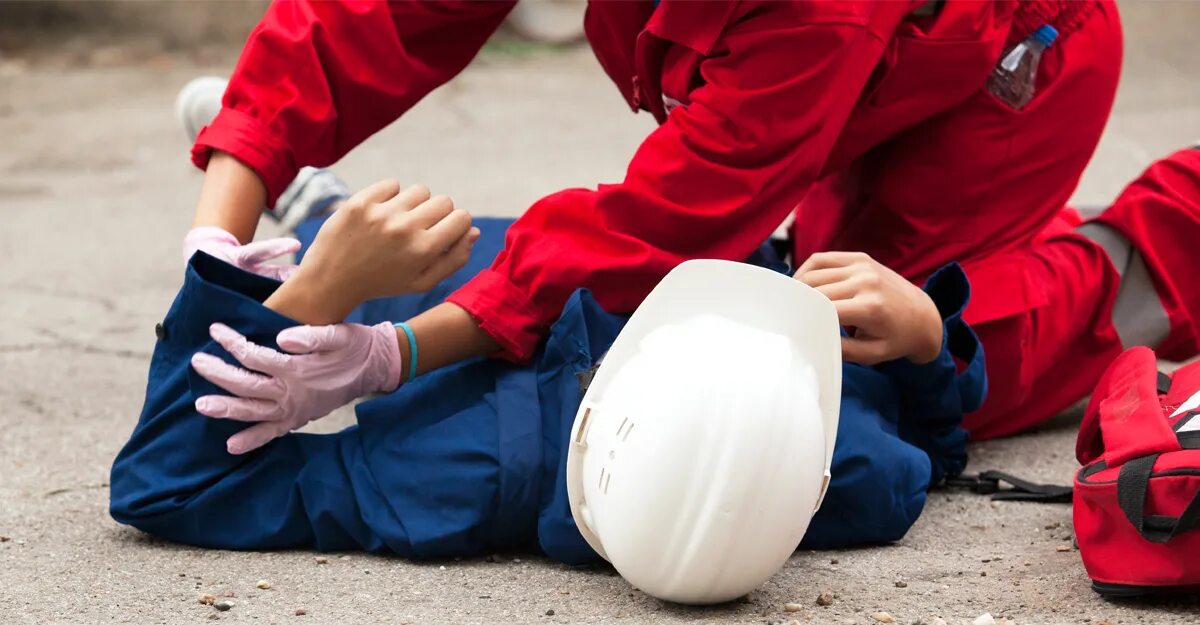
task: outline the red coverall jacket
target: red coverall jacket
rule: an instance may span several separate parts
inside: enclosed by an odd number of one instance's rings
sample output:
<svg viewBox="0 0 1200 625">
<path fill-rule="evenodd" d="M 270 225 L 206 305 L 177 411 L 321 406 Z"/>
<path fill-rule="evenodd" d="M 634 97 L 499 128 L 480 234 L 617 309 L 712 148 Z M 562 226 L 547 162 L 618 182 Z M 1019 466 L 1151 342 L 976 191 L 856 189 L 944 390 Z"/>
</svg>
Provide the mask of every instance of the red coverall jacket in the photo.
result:
<svg viewBox="0 0 1200 625">
<path fill-rule="evenodd" d="M 594 52 L 633 110 L 649 110 L 661 124 L 639 147 L 622 183 L 557 192 L 535 203 L 508 232 L 506 251 L 485 271 L 449 299 L 471 313 L 515 361 L 527 358 L 574 289 L 587 287 L 609 311 L 631 311 L 670 268 L 691 257 L 745 259 L 794 209 L 797 258 L 828 248 L 865 250 L 915 281 L 949 260 L 962 261 L 972 277 L 977 295 L 967 318 L 984 322 L 1036 304 L 1038 295 L 1005 260 L 1005 254 L 1035 238 L 1058 215 L 1095 145 L 1111 105 L 1120 59 L 1119 30 L 1114 51 L 1096 52 L 1106 33 L 1081 33 L 1098 7 L 1116 16 L 1111 6 L 1097 0 L 945 2 L 934 17 L 913 14 L 923 1 L 754 2 L 591 1 L 585 25 Z M 512 6 L 500 2 L 352 3 L 281 1 L 274 3 L 247 42 L 217 119 L 200 133 L 193 150 L 193 162 L 204 168 L 212 148 L 230 153 L 261 175 L 272 203 L 302 165 L 328 166 L 465 67 Z M 1060 48 L 1081 40 L 1073 54 L 1047 52 L 1038 81 L 1039 90 L 1071 93 L 1015 112 L 988 95 L 983 85 L 1004 48 L 1026 37 L 1042 22 L 1058 27 Z"/>
</svg>

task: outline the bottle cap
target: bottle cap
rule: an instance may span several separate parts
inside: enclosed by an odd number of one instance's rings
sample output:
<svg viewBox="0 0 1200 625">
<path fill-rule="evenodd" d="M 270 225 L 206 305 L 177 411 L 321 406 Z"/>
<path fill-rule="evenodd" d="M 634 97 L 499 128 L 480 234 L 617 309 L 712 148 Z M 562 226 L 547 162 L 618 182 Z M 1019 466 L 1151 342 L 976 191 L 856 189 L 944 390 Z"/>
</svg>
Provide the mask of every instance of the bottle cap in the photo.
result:
<svg viewBox="0 0 1200 625">
<path fill-rule="evenodd" d="M 1047 47 L 1051 46 L 1058 36 L 1059 32 L 1052 25 L 1045 24 L 1036 29 L 1031 37 Z"/>
</svg>

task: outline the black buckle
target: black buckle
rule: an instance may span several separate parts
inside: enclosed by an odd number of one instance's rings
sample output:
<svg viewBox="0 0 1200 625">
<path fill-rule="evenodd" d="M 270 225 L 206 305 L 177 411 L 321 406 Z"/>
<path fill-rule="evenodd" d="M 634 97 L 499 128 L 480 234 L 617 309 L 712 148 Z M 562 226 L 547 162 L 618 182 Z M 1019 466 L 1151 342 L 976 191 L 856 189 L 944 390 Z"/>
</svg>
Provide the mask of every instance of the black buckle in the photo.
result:
<svg viewBox="0 0 1200 625">
<path fill-rule="evenodd" d="M 1028 501 L 1050 503 L 1069 503 L 1072 499 L 1072 486 L 1035 483 L 1000 471 L 988 470 L 976 475 L 962 475 L 946 478 L 945 486 L 967 489 L 976 494 L 990 495 L 992 500 L 1001 501 Z M 1001 482 L 1010 484 L 1013 488 L 1001 488 Z"/>
<path fill-rule="evenodd" d="M 1000 491 L 999 480 L 991 477 L 975 474 L 977 475 L 959 475 L 945 478 L 944 484 L 946 487 L 967 489 L 976 494 L 990 495 Z"/>
</svg>

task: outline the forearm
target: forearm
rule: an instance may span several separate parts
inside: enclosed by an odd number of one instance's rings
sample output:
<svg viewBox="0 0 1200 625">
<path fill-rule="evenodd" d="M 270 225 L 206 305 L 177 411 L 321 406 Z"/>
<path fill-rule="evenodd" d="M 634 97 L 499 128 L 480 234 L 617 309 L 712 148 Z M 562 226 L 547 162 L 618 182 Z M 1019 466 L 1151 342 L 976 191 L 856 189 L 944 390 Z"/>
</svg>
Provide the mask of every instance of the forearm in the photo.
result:
<svg viewBox="0 0 1200 625">
<path fill-rule="evenodd" d="M 266 189 L 255 172 L 235 158 L 224 152 L 214 152 L 208 164 L 195 215 L 193 227 L 210 226 L 218 227 L 234 235 L 244 245 L 252 240 L 266 200 Z"/>
<path fill-rule="evenodd" d="M 418 348 L 418 373 L 427 372 L 465 360 L 493 354 L 500 349 L 500 344 L 479 326 L 467 311 L 453 303 L 443 303 L 409 320 L 409 324 L 415 335 Z M 410 351 L 408 340 L 402 330 L 398 330 L 404 373 L 406 380 Z"/>
<path fill-rule="evenodd" d="M 418 348 L 418 373 L 423 373 L 472 358 L 489 355 L 500 349 L 499 344 L 481 328 L 465 310 L 455 304 L 444 303 L 409 320 Z M 298 274 L 287 281 L 265 302 L 265 306 L 283 315 L 307 325 L 321 325 L 341 322 L 360 302 L 333 296 L 327 297 L 308 287 L 305 280 Z M 412 350 L 407 334 L 396 328 L 402 364 L 402 380 L 407 380 Z"/>
</svg>

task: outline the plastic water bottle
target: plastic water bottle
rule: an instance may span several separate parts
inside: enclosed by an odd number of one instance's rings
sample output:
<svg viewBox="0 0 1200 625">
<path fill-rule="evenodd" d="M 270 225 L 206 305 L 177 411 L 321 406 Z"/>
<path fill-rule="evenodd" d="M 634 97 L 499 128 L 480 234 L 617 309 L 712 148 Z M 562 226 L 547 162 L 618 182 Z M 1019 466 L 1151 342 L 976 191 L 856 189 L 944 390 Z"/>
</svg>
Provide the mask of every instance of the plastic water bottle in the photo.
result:
<svg viewBox="0 0 1200 625">
<path fill-rule="evenodd" d="M 1001 101 L 1019 110 L 1029 103 L 1034 94 L 1038 65 L 1044 50 L 1052 45 L 1059 33 L 1052 25 L 1042 25 L 1030 36 L 1006 52 L 993 70 L 987 85 L 988 90 Z"/>
</svg>

